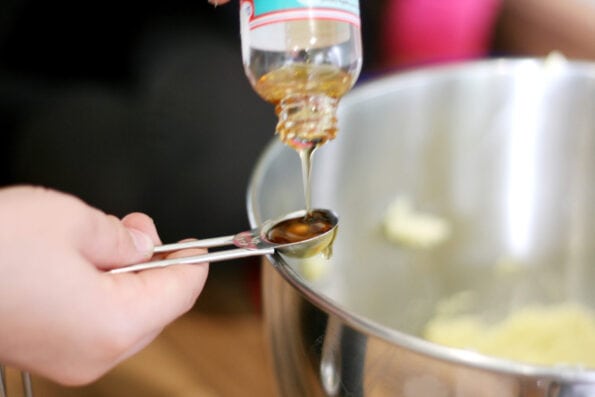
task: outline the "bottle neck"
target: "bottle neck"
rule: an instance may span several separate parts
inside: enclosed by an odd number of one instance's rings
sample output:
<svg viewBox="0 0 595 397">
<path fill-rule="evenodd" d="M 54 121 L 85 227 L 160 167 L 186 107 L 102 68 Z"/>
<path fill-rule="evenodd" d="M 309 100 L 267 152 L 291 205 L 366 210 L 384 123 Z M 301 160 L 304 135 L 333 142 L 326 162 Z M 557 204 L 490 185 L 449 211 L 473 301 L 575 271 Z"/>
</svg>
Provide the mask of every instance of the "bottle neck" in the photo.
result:
<svg viewBox="0 0 595 397">
<path fill-rule="evenodd" d="M 288 96 L 281 100 L 277 106 L 276 110 L 279 119 L 276 130 L 282 142 L 297 150 L 303 150 L 313 148 L 320 146 L 326 142 L 335 138 L 337 131 L 337 120 L 336 113 L 339 100 L 323 94 L 294 94 Z"/>
</svg>

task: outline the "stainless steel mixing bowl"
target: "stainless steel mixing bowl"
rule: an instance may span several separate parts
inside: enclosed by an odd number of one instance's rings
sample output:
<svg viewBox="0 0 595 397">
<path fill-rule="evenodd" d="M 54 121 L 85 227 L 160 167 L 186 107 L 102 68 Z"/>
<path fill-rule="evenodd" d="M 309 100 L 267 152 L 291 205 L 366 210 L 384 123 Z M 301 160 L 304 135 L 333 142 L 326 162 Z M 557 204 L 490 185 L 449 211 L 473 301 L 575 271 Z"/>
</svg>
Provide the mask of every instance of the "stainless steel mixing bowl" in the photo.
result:
<svg viewBox="0 0 595 397">
<path fill-rule="evenodd" d="M 425 324 L 435 313 L 437 304 L 464 291 L 474 294 L 467 311 L 497 319 L 521 304 L 577 301 L 595 309 L 595 243 L 595 64 L 565 61 L 554 59 L 493 60 L 425 69 L 378 78 L 361 84 L 343 99 L 340 109 L 340 132 L 338 138 L 316 152 L 313 175 L 313 205 L 335 209 L 341 219 L 331 261 L 314 265 L 278 256 L 269 256 L 263 270 L 265 322 L 281 396 L 547 396 L 551 397 L 595 395 L 595 371 L 571 367 L 530 365 L 430 343 L 419 336 Z M 248 208 L 252 224 L 304 207 L 299 161 L 296 153 L 275 141 L 268 147 L 255 168 L 248 195 Z M 409 197 L 419 209 L 447 219 L 452 230 L 447 242 L 426 250 L 392 244 L 384 236 L 381 228 L 387 206 L 398 196 Z M 517 268 L 511 273 L 496 271 L 504 262 Z"/>
</svg>

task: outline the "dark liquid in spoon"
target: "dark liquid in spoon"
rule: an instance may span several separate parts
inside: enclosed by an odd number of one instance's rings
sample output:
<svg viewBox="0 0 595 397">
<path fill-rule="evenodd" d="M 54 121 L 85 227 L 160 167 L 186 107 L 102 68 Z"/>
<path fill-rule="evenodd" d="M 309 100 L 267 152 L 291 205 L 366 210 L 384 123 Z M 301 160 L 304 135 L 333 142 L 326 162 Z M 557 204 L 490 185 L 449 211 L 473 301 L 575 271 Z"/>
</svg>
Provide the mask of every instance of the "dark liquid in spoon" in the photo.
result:
<svg viewBox="0 0 595 397">
<path fill-rule="evenodd" d="M 267 232 L 266 237 L 268 241 L 279 244 L 293 243 L 303 241 L 320 235 L 330 230 L 334 225 L 325 213 L 321 211 L 314 210 L 303 217 L 292 218 L 281 222 Z"/>
</svg>

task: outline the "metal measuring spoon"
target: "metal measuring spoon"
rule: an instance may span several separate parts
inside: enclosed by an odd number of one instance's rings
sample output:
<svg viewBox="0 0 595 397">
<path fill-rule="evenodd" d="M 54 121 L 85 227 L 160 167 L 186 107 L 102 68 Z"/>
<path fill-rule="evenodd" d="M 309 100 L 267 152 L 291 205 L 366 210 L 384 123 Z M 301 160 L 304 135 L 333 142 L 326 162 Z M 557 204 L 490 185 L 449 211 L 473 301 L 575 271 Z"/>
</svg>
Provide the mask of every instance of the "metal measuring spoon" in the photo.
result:
<svg viewBox="0 0 595 397">
<path fill-rule="evenodd" d="M 272 254 L 276 251 L 292 257 L 308 257 L 330 249 L 336 234 L 338 222 L 338 216 L 333 212 L 326 209 L 314 209 L 308 214 L 306 210 L 302 210 L 290 213 L 278 219 L 266 221 L 261 227 L 229 236 L 157 246 L 154 249 L 154 254 L 178 251 L 193 248 L 211 248 L 232 245 L 238 248 L 192 256 L 159 260 L 127 266 L 110 270 L 109 273 L 121 273 L 132 272 L 181 264 L 193 264 L 228 260 L 246 257 Z M 318 220 L 328 223 L 323 231 L 314 235 L 299 239 L 299 233 L 285 233 L 281 229 L 296 223 L 299 230 L 301 225 L 307 226 L 308 219 L 314 221 Z M 304 220 L 300 226 L 300 220 Z"/>
</svg>

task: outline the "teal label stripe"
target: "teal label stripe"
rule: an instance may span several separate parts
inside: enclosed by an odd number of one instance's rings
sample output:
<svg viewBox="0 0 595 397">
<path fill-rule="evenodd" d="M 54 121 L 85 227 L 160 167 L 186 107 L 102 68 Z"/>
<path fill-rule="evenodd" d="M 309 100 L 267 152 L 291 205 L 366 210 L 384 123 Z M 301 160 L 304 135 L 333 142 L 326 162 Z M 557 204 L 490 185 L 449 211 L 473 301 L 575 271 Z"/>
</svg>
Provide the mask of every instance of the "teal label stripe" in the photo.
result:
<svg viewBox="0 0 595 397">
<path fill-rule="evenodd" d="M 317 8 L 335 9 L 351 13 L 359 16 L 359 0 L 254 0 L 254 17 L 269 13 L 282 11 L 290 9 Z"/>
</svg>

